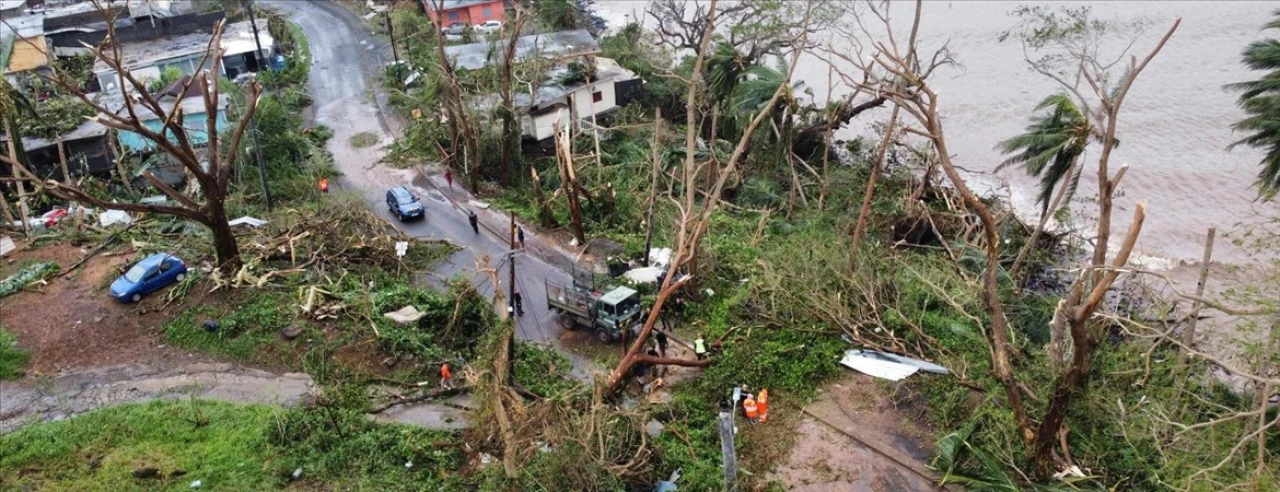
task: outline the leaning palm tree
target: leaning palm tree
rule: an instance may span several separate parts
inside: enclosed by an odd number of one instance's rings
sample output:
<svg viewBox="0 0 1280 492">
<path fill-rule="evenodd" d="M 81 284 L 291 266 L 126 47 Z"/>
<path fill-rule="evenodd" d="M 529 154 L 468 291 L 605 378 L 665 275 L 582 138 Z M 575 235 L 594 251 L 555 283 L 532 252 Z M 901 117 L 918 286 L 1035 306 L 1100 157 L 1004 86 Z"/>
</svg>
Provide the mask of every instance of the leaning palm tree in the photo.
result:
<svg viewBox="0 0 1280 492">
<path fill-rule="evenodd" d="M 1088 118 L 1068 95 L 1060 93 L 1047 97 L 1036 106 L 1035 112 L 1050 110 L 1032 117 L 1025 133 L 1000 142 L 995 148 L 1010 156 L 997 167 L 997 171 L 1013 166 L 1021 166 L 1029 175 L 1039 178 L 1041 187 L 1037 202 L 1042 207 L 1041 218 L 1047 217 L 1050 211 L 1051 202 L 1055 202 L 1054 194 L 1060 185 L 1065 185 L 1064 194 L 1070 196 L 1074 193 L 1080 177 L 1080 169 L 1076 164 L 1091 138 L 1092 128 Z"/>
<path fill-rule="evenodd" d="M 1233 125 L 1232 130 L 1246 132 L 1247 136 L 1231 144 L 1228 150 L 1242 144 L 1265 151 L 1261 162 L 1262 168 L 1258 177 L 1259 194 L 1266 199 L 1272 198 L 1280 188 L 1280 39 L 1271 38 L 1250 43 L 1242 53 L 1242 60 L 1250 70 L 1267 72 L 1260 79 L 1226 85 L 1226 89 L 1240 92 L 1238 104 L 1248 116 Z M 1274 13 L 1275 17 L 1263 29 L 1280 29 L 1280 9 Z"/>
</svg>

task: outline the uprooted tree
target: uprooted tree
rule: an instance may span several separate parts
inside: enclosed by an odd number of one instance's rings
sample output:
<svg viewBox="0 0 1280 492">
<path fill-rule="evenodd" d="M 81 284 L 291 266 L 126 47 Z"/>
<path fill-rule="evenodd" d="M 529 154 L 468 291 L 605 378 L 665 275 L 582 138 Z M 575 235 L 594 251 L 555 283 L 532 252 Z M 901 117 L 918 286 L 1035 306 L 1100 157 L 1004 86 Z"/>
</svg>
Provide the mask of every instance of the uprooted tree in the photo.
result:
<svg viewBox="0 0 1280 492">
<path fill-rule="evenodd" d="M 256 82 L 246 84 L 246 104 L 226 143 L 222 142 L 218 126 L 221 93 L 218 83 L 222 56 L 221 39 L 225 21 L 216 22 L 200 65 L 212 67 L 188 79 L 181 90 L 184 95 L 196 83 L 208 116 L 204 130 L 192 130 L 185 127 L 181 98 L 167 107 L 147 88 L 147 80 L 137 78 L 128 68 L 115 32 L 115 17 L 118 13 L 107 9 L 95 0 L 95 4 L 106 20 L 108 34 L 102 43 L 91 50 L 93 57 L 115 72 L 118 85 L 123 94 L 121 109 L 86 91 L 81 82 L 68 72 L 58 69 L 48 78 L 58 89 L 72 95 L 96 113 L 94 120 L 112 129 L 137 134 L 182 165 L 188 178 L 194 180 L 198 188 L 180 191 L 166 184 L 148 170 L 142 176 L 177 205 L 115 202 L 76 183 L 41 179 L 19 160 L 1 157 L 24 180 L 56 197 L 106 209 L 175 216 L 200 223 L 209 229 L 212 235 L 218 268 L 230 274 L 240 267 L 240 254 L 236 239 L 229 224 L 225 206 L 241 140 L 253 117 L 262 91 L 261 84 Z M 155 119 L 162 121 L 159 131 L 147 126 L 144 121 Z M 193 132 L 199 132 L 206 140 L 201 149 Z"/>
<path fill-rule="evenodd" d="M 790 82 L 802 50 L 798 48 L 791 53 L 790 68 L 770 99 L 758 107 L 758 111 L 744 130 L 727 162 L 717 170 L 714 182 L 709 182 L 701 204 L 697 200 L 699 193 L 697 182 L 703 166 L 710 166 L 711 162 L 697 162 L 696 148 L 701 114 L 699 100 L 707 97 L 705 82 L 702 75 L 709 45 L 716 26 L 716 0 L 711 0 L 705 26 L 706 32 L 702 37 L 688 82 L 686 97 L 686 136 L 683 169 L 683 198 L 676 203 L 678 220 L 675 238 L 676 246 L 668 268 L 670 274 L 665 275 L 658 294 L 642 329 L 610 376 L 608 387 L 610 392 L 617 390 L 637 363 L 660 365 L 707 366 L 710 360 L 689 360 L 645 355 L 644 350 L 654 330 L 664 303 L 692 279 L 692 275 L 681 275 L 686 266 L 696 262 L 701 241 L 706 235 L 724 186 L 746 154 L 755 132 L 772 113 L 778 102 L 791 88 Z M 806 3 L 804 25 L 806 34 L 813 2 Z"/>
<path fill-rule="evenodd" d="M 1099 191 L 1095 249 L 1090 262 L 1079 274 L 1059 307 L 1052 328 L 1051 357 L 1066 358 L 1062 347 L 1069 343 L 1071 352 L 1065 368 L 1057 373 L 1042 417 L 1035 424 L 1025 402 L 1038 399 L 1018 380 L 1013 365 L 1008 316 L 1000 296 L 1001 244 L 999 224 L 991 206 L 978 197 L 962 177 L 948 149 L 937 93 L 929 84 L 929 76 L 947 60 L 944 48 L 927 60 L 919 55 L 917 40 L 922 4 L 917 0 L 910 37 L 904 46 L 894 39 L 886 3 L 870 5 L 888 32 L 888 40 L 874 42 L 874 56 L 861 67 L 869 76 L 864 88 L 884 94 L 889 101 L 913 119 L 915 124 L 905 124 L 903 131 L 925 139 L 934 147 L 942 170 L 961 197 L 965 208 L 977 217 L 981 231 L 980 246 L 985 252 L 985 265 L 982 272 L 980 296 L 987 315 L 986 339 L 991 353 L 993 375 L 1005 391 L 1019 432 L 1027 444 L 1032 468 L 1041 479 L 1050 475 L 1055 465 L 1069 466 L 1054 448 L 1064 441 L 1058 435 L 1073 397 L 1086 383 L 1096 349 L 1104 331 L 1093 316 L 1128 260 L 1145 219 L 1145 203 L 1139 203 L 1128 231 L 1114 256 L 1108 259 L 1113 194 L 1126 166 L 1112 174 L 1109 163 L 1112 150 L 1119 141 L 1116 137 L 1120 108 L 1135 79 L 1156 55 L 1179 26 L 1177 20 L 1144 59 L 1131 58 L 1120 77 L 1107 76 L 1110 65 L 1090 59 L 1075 59 L 1070 68 L 1072 79 L 1087 82 L 1087 90 L 1046 72 L 1071 93 L 1095 122 L 1102 148 L 1096 167 Z M 1085 21 L 1081 30 L 1066 32 L 1065 44 L 1096 42 L 1096 33 L 1087 31 L 1092 24 Z"/>
</svg>

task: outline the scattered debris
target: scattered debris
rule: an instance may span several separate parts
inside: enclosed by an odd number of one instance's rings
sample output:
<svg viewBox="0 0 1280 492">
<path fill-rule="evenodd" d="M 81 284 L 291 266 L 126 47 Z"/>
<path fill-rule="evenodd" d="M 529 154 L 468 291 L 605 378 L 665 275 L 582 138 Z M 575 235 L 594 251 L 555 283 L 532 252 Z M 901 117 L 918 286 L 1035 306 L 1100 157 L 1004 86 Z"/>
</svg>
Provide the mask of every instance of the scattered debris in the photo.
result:
<svg viewBox="0 0 1280 492">
<path fill-rule="evenodd" d="M 145 197 L 140 200 L 139 199 L 139 203 L 146 204 L 162 204 L 168 201 L 167 197 L 163 195 L 155 195 L 153 196 Z"/>
<path fill-rule="evenodd" d="M 192 482 L 191 481 L 190 488 L 194 489 L 199 488 L 203 485 L 201 480 L 196 480 Z"/>
<path fill-rule="evenodd" d="M 471 200 L 467 203 L 472 207 L 482 209 L 486 209 L 490 208 L 490 204 L 486 202 L 483 202 L 475 200 Z"/>
<path fill-rule="evenodd" d="M 141 479 L 145 479 L 156 478 L 160 477 L 160 473 L 158 469 L 154 467 L 145 467 L 134 469 L 132 472 L 133 477 Z"/>
<path fill-rule="evenodd" d="M 295 469 L 293 473 L 291 475 L 292 480 L 298 480 L 302 475 L 303 470 L 300 466 L 299 468 Z"/>
<path fill-rule="evenodd" d="M 118 210 L 106 210 L 99 214 L 99 225 L 102 227 L 108 227 L 117 224 L 128 224 L 132 223 L 133 219 L 127 212 Z"/>
<path fill-rule="evenodd" d="M 651 266 L 632 269 L 622 275 L 631 282 L 645 284 L 657 283 L 664 270 L 660 267 Z"/>
<path fill-rule="evenodd" d="M 945 374 L 949 372 L 946 368 L 932 363 L 888 353 L 870 350 L 858 350 L 854 349 L 846 352 L 840 363 L 850 368 L 869 375 L 894 381 L 899 381 L 921 370 L 932 373 Z"/>
<path fill-rule="evenodd" d="M 420 312 L 414 306 L 410 305 L 395 311 L 383 314 L 385 317 L 400 324 L 409 324 L 415 322 L 424 317 L 426 313 Z"/>
<path fill-rule="evenodd" d="M 206 331 L 211 332 L 217 332 L 220 328 L 219 324 L 216 320 L 208 319 L 202 322 L 202 326 Z"/>
<path fill-rule="evenodd" d="M 646 425 L 645 429 L 650 437 L 656 438 L 662 433 L 666 426 L 657 420 L 655 419 L 649 421 Z"/>
<path fill-rule="evenodd" d="M 658 482 L 655 487 L 654 492 L 673 492 L 677 490 L 676 482 L 680 477 L 682 473 L 682 468 L 678 468 L 677 470 L 673 471 L 669 478 L 666 480 Z"/>
<path fill-rule="evenodd" d="M 178 469 L 174 469 L 170 474 L 170 477 L 179 477 L 184 476 L 188 473 L 187 470 L 180 468 L 176 468 Z"/>
<path fill-rule="evenodd" d="M 300 325 L 296 324 L 290 324 L 281 329 L 281 335 L 287 340 L 291 340 L 299 336 L 302 332 L 304 328 Z"/>
<path fill-rule="evenodd" d="M 669 248 L 656 248 L 649 251 L 650 266 L 664 268 L 669 264 L 672 254 L 672 250 Z"/>
<path fill-rule="evenodd" d="M 7 255 L 10 252 L 16 249 L 16 246 L 11 237 L 7 236 L 2 236 L 4 237 L 0 237 L 0 257 Z"/>
<path fill-rule="evenodd" d="M 233 227 L 241 225 L 247 225 L 251 227 L 261 227 L 269 223 L 268 221 L 248 216 L 245 216 L 229 221 L 228 224 Z"/>
<path fill-rule="evenodd" d="M 19 292 L 29 284 L 41 281 L 57 272 L 59 268 L 57 263 L 53 262 L 40 262 L 25 267 L 13 274 L 0 281 L 0 298 Z"/>
</svg>

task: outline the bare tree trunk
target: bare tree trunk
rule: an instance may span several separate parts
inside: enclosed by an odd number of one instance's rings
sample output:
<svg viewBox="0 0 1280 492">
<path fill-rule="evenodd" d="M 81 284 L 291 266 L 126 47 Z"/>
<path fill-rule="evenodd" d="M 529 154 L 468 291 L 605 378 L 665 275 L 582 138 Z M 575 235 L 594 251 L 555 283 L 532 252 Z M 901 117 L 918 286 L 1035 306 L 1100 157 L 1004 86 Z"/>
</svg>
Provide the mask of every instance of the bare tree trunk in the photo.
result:
<svg viewBox="0 0 1280 492">
<path fill-rule="evenodd" d="M 555 142 L 560 170 L 561 184 L 569 206 L 574 235 L 580 244 L 585 245 L 585 234 L 582 215 L 578 198 L 579 189 L 573 167 L 572 145 L 567 130 L 562 131 L 556 124 L 556 133 Z"/>
<path fill-rule="evenodd" d="M 886 127 L 885 132 L 877 152 L 877 156 L 867 182 L 861 207 L 853 234 L 849 266 L 851 272 L 857 269 L 857 256 L 865 229 L 866 222 L 879 175 L 884 164 L 888 146 L 891 142 L 897 123 L 900 107 L 895 105 L 892 111 Z"/>
<path fill-rule="evenodd" d="M 1127 262 L 1139 235 L 1145 218 L 1146 202 L 1140 202 L 1135 210 L 1133 220 L 1121 246 L 1109 269 L 1101 268 L 1103 272 L 1087 298 L 1069 314 L 1070 329 L 1073 345 L 1072 359 L 1066 372 L 1057 378 L 1053 386 L 1054 390 L 1049 401 L 1044 417 L 1035 436 L 1035 457 L 1040 473 L 1048 473 L 1052 464 L 1050 457 L 1072 397 L 1077 390 L 1086 382 L 1099 338 L 1089 331 L 1089 323 L 1096 308 Z M 1110 180 L 1112 188 L 1116 180 Z"/>
<path fill-rule="evenodd" d="M 1198 278 L 1195 294 L 1198 299 L 1203 298 L 1209 274 L 1211 260 L 1216 234 L 1216 227 L 1212 227 L 1208 229 L 1201 267 Z M 1183 334 L 1183 343 L 1189 347 L 1194 347 L 1195 343 L 1195 337 L 1199 314 L 1203 306 L 1202 302 L 1196 301 L 1193 308 L 1190 313 L 1187 327 Z M 1185 360 L 1186 354 L 1183 355 Z"/>
<path fill-rule="evenodd" d="M 651 148 L 652 160 L 652 167 L 651 180 L 647 205 L 645 247 L 644 265 L 649 267 L 652 243 L 653 223 L 653 217 L 660 172 L 661 150 L 660 144 L 661 140 L 661 111 L 659 107 L 655 110 L 654 129 L 654 140 Z"/>
<path fill-rule="evenodd" d="M 1016 279 L 1022 262 L 1028 253 L 1035 248 L 1038 240 L 1052 214 L 1059 210 L 1067 194 L 1069 186 L 1064 185 L 1059 188 L 1051 204 L 1047 209 L 1048 213 L 1042 214 L 1028 241 L 1020 249 L 1010 269 L 1010 275 Z M 1073 176 L 1081 160 L 1081 156 L 1077 155 L 1073 160 L 1065 176 L 1069 179 Z"/>
<path fill-rule="evenodd" d="M 3 187 L 0 187 L 0 212 L 6 222 L 4 227 L 10 227 L 15 221 L 13 214 L 8 203 L 8 200 L 4 192 Z"/>
<path fill-rule="evenodd" d="M 826 129 L 824 133 L 824 139 L 822 163 L 822 172 L 818 204 L 819 211 L 825 211 L 826 200 L 829 192 L 829 166 L 831 145 L 833 145 L 832 138 L 832 131 L 834 123 L 835 112 L 828 110 Z M 833 79 L 834 65 L 829 64 L 828 73 L 828 93 L 826 107 L 830 108 L 831 102 L 831 94 L 834 89 L 834 83 Z"/>
<path fill-rule="evenodd" d="M 28 205 L 26 188 L 23 180 L 15 179 L 18 192 L 17 202 L 18 202 L 21 226 L 25 236 L 30 238 L 32 234 L 29 222 L 30 212 Z M 7 148 L 9 157 L 13 162 L 18 162 L 15 140 L 22 137 L 16 135 L 13 130 L 13 118 L 7 115 L 4 119 L 4 126 L 5 132 L 9 137 L 7 141 Z M 17 179 L 19 175 L 17 166 L 12 166 L 11 171 L 13 176 Z"/>
<path fill-rule="evenodd" d="M 535 203 L 537 208 L 540 225 L 545 228 L 554 228 L 557 224 L 555 218 L 543 193 L 542 184 L 535 168 L 530 164 L 530 171 Z"/>
<path fill-rule="evenodd" d="M 60 135 L 56 141 L 60 165 L 63 177 L 63 185 L 70 187 L 72 182 L 69 172 L 64 143 Z M 83 218 L 83 209 L 77 201 L 72 201 L 71 206 L 77 209 L 74 218 L 76 225 L 79 226 Z"/>
</svg>

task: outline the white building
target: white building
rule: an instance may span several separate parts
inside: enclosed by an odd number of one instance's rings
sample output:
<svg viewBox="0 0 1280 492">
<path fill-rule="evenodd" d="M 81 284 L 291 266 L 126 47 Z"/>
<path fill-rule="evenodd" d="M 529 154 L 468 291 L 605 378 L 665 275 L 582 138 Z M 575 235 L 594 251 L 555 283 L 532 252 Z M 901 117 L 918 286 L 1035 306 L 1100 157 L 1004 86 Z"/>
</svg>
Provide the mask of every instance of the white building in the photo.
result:
<svg viewBox="0 0 1280 492">
<path fill-rule="evenodd" d="M 522 36 L 517 38 L 514 59 L 517 63 L 537 58 L 557 62 L 559 66 L 549 72 L 549 82 L 533 90 L 534 94 L 520 93 L 514 96 L 515 109 L 520 116 L 523 136 L 540 141 L 553 137 L 557 122 L 562 128 L 576 121 L 589 123 L 609 114 L 628 102 L 635 89 L 642 86 L 643 81 L 611 59 L 599 57 L 600 47 L 586 29 Z M 457 70 L 475 70 L 501 62 L 505 43 L 500 40 L 495 43 L 486 42 L 447 47 L 445 53 Z M 570 62 L 580 60 L 581 64 L 595 64 L 594 78 L 586 82 L 564 83 L 560 82 L 569 71 L 566 66 Z M 484 105 L 493 104 L 492 98 L 486 98 Z"/>
</svg>

